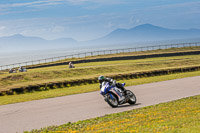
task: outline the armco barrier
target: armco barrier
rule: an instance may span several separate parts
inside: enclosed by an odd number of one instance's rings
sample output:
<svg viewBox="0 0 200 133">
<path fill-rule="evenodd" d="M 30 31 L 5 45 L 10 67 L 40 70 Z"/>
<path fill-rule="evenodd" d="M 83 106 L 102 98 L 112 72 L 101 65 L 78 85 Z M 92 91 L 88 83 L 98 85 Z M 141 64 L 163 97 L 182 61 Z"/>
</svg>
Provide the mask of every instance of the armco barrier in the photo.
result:
<svg viewBox="0 0 200 133">
<path fill-rule="evenodd" d="M 0 92 L 0 96 L 8 95 L 12 95 L 16 93 L 22 93 L 34 91 L 42 91 L 64 87 L 74 86 L 84 84 L 90 84 L 97 83 L 97 77 L 92 77 L 94 78 L 86 79 L 79 79 L 67 81 L 63 81 L 52 83 L 46 83 L 34 85 L 24 86 L 25 87 L 14 88 L 7 90 L 2 91 Z M 190 67 L 184 67 L 176 68 L 164 69 L 147 71 L 139 72 L 128 73 L 124 74 L 106 75 L 104 76 L 108 76 L 116 80 L 131 79 L 144 77 L 148 77 L 161 75 L 165 75 L 173 73 L 179 73 L 183 72 L 196 71 L 200 70 L 200 66 L 192 66 Z"/>
<path fill-rule="evenodd" d="M 96 62 L 109 61 L 126 60 L 130 60 L 143 59 L 147 58 L 162 57 L 178 56 L 187 55 L 199 55 L 200 53 L 200 51 L 186 51 L 182 52 L 178 52 L 162 53 L 156 54 L 140 55 L 129 56 L 115 57 L 100 58 L 90 59 L 83 59 L 75 61 L 73 61 L 74 64 L 83 63 Z M 28 66 L 27 69 L 32 69 L 45 67 L 56 66 L 61 65 L 65 65 L 68 63 L 66 62 L 62 62 L 62 63 L 46 64 L 42 64 L 38 66 Z"/>
<path fill-rule="evenodd" d="M 26 67 L 29 66 L 37 65 L 47 63 L 49 63 L 66 59 L 75 58 L 81 58 L 91 56 L 101 55 L 110 54 L 123 53 L 132 52 L 145 51 L 161 49 L 177 48 L 186 47 L 195 47 L 200 46 L 200 42 L 195 42 L 193 43 L 182 43 L 176 44 L 158 45 L 151 46 L 139 47 L 129 48 L 119 49 L 105 50 L 89 52 L 73 54 L 72 55 L 68 55 L 56 57 L 43 59 L 31 61 L 24 62 L 0 66 L 0 70 L 6 70 L 12 68 L 16 68 L 22 66 Z"/>
</svg>

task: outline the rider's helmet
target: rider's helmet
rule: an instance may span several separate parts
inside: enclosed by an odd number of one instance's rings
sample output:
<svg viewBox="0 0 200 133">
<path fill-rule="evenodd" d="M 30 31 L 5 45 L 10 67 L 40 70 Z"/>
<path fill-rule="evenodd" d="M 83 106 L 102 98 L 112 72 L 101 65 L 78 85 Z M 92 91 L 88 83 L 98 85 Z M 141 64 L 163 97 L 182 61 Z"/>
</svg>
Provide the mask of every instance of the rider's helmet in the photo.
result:
<svg viewBox="0 0 200 133">
<path fill-rule="evenodd" d="M 103 76 L 99 76 L 98 79 L 100 83 L 104 81 L 103 80 L 106 78 Z"/>
</svg>

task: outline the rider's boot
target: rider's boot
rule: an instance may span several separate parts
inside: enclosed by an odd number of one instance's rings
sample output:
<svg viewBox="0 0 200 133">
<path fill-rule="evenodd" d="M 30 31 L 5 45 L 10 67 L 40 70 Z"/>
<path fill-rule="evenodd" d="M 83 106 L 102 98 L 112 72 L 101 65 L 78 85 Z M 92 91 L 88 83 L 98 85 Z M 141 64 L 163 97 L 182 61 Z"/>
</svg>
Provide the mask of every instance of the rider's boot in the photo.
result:
<svg viewBox="0 0 200 133">
<path fill-rule="evenodd" d="M 121 87 L 121 89 L 124 95 L 126 96 L 127 94 L 127 90 L 123 87 Z"/>
<path fill-rule="evenodd" d="M 125 87 L 123 91 L 126 96 L 127 94 L 127 89 L 126 91 Z"/>
<path fill-rule="evenodd" d="M 121 89 L 126 96 L 127 94 L 127 90 L 123 87 L 121 83 L 117 83 L 117 85 L 116 83 L 117 87 Z"/>
</svg>

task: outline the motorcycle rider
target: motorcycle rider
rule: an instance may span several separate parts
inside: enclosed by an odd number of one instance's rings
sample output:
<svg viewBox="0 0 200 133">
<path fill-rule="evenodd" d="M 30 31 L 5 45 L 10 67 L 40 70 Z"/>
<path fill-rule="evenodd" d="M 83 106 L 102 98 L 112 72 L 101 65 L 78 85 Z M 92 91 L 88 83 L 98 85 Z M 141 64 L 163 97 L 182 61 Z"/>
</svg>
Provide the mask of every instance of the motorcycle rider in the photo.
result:
<svg viewBox="0 0 200 133">
<path fill-rule="evenodd" d="M 105 82 L 109 82 L 110 85 L 113 85 L 121 89 L 124 93 L 126 96 L 126 90 L 121 83 L 117 83 L 116 81 L 111 78 L 107 78 L 104 76 L 99 76 L 98 78 L 100 85 L 100 90 L 102 86 L 102 84 L 105 80 Z"/>
</svg>

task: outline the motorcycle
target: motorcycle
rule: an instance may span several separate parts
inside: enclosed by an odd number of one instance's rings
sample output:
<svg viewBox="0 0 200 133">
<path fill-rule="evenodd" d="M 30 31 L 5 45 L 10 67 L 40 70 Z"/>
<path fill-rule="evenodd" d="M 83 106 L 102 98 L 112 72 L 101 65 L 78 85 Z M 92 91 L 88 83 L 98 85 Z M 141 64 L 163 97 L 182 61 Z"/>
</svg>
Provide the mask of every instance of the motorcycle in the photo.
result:
<svg viewBox="0 0 200 133">
<path fill-rule="evenodd" d="M 102 85 L 101 89 L 100 94 L 104 96 L 104 100 L 112 107 L 114 108 L 119 106 L 117 105 L 126 104 L 124 103 L 135 104 L 136 102 L 136 97 L 132 91 L 128 90 L 126 90 L 126 96 L 124 93 L 120 88 L 116 87 L 116 85 L 110 85 L 109 82 L 105 82 L 105 80 L 102 84 Z M 125 83 L 122 83 L 123 88 L 125 85 Z"/>
</svg>

